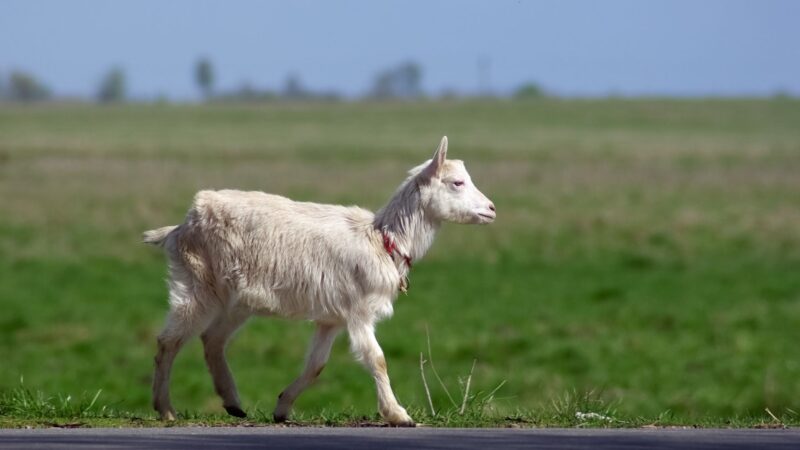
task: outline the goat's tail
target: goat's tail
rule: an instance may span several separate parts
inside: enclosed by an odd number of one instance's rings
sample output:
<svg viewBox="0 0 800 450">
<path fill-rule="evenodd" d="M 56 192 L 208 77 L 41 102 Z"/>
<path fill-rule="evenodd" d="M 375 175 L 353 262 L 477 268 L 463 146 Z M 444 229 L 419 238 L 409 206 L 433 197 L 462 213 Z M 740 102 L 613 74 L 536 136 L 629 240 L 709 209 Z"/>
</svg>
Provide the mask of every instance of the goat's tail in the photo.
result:
<svg viewBox="0 0 800 450">
<path fill-rule="evenodd" d="M 179 226 L 175 225 L 171 225 L 152 230 L 145 231 L 143 234 L 142 239 L 144 243 L 158 246 L 163 247 L 168 235 Z"/>
</svg>

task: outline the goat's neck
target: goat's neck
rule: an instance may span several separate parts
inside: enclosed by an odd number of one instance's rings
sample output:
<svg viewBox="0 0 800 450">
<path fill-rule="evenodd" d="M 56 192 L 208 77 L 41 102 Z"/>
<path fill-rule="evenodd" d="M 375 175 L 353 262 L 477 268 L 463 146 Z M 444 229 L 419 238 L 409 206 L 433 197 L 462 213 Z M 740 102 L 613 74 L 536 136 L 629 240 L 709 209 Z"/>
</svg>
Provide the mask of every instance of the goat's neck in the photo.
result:
<svg viewBox="0 0 800 450">
<path fill-rule="evenodd" d="M 427 215 L 423 206 L 419 189 L 413 178 L 400 187 L 384 208 L 377 212 L 373 223 L 377 230 L 387 236 L 395 243 L 397 251 L 404 257 L 408 257 L 413 261 L 417 261 L 423 257 L 432 244 L 440 223 Z M 396 259 L 396 263 L 403 264 L 402 258 Z"/>
</svg>

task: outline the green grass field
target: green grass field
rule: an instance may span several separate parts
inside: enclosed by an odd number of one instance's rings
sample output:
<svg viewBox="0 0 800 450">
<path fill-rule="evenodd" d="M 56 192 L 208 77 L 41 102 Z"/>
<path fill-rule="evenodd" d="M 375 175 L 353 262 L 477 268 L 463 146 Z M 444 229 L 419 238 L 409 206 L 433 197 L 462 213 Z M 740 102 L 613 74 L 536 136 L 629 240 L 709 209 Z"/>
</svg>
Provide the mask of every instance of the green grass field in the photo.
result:
<svg viewBox="0 0 800 450">
<path fill-rule="evenodd" d="M 619 423 L 750 424 L 773 421 L 765 407 L 785 423 L 800 423 L 800 102 L 791 100 L 612 100 L 590 101 L 310 104 L 97 107 L 68 105 L 0 108 L 0 425 L 47 417 L 113 417 L 153 419 L 148 402 L 155 340 L 167 310 L 164 255 L 139 243 L 141 231 L 181 221 L 195 191 L 204 188 L 258 189 L 302 200 L 355 204 L 377 210 L 404 178 L 406 170 L 430 157 L 442 134 L 450 137 L 450 157 L 465 160 L 477 186 L 497 204 L 498 221 L 489 227 L 444 226 L 429 256 L 413 268 L 409 295 L 398 298 L 395 316 L 377 329 L 398 399 L 432 424 L 485 423 L 575 424 L 574 412 L 589 410 L 611 415 Z M 279 392 L 300 372 L 311 324 L 254 318 L 237 336 L 227 352 L 246 409 L 266 422 Z M 372 378 L 348 355 L 346 335 L 340 337 L 321 380 L 300 398 L 294 410 L 310 423 L 336 422 L 340 417 L 376 417 Z M 205 367 L 198 339 L 179 356 L 173 372 L 173 404 L 189 418 L 213 418 L 222 411 Z M 477 359 L 471 382 L 471 420 L 431 418 L 420 374 L 420 352 L 427 354 L 426 328 L 437 370 L 460 405 L 459 382 Z M 453 407 L 427 366 L 434 407 L 453 415 Z M 490 402 L 487 394 L 504 381 Z"/>
</svg>

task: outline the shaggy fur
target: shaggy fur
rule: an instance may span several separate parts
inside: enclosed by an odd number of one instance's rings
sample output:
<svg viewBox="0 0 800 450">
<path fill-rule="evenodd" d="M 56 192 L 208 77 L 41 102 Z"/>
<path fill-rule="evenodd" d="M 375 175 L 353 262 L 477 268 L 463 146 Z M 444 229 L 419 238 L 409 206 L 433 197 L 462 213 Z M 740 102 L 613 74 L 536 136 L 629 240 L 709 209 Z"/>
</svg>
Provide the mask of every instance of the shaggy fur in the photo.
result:
<svg viewBox="0 0 800 450">
<path fill-rule="evenodd" d="M 267 193 L 227 190 L 198 192 L 183 224 L 144 232 L 144 242 L 164 247 L 169 261 L 170 312 L 158 342 L 153 389 L 154 406 L 164 420 L 176 417 L 169 399 L 169 376 L 174 357 L 187 340 L 201 331 L 207 364 L 225 409 L 232 415 L 244 417 L 233 379 L 223 353 L 230 335 L 252 315 L 274 316 L 315 321 L 317 325 L 304 373 L 280 394 L 274 416 L 277 421 L 285 420 L 296 397 L 318 376 L 328 358 L 333 341 L 340 330 L 347 329 L 354 355 L 369 368 L 376 381 L 380 413 L 392 425 L 413 425 L 413 421 L 395 399 L 390 386 L 385 359 L 374 335 L 375 322 L 393 313 L 393 303 L 410 270 L 409 262 L 423 257 L 442 221 L 486 224 L 494 219 L 494 205 L 473 186 L 462 162 L 446 160 L 447 141 L 444 137 L 433 159 L 413 170 L 386 206 L 376 214 L 360 208 L 299 202 Z M 396 247 L 391 254 L 385 248 L 386 239 Z"/>
</svg>

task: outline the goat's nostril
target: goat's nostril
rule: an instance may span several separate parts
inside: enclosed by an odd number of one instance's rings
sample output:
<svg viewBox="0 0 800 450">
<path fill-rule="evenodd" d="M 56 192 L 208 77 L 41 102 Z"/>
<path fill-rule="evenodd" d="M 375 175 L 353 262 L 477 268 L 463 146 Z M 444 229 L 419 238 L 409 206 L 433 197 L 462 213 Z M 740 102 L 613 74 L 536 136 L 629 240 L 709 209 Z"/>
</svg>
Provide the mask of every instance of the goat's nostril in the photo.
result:
<svg viewBox="0 0 800 450">
<path fill-rule="evenodd" d="M 495 207 L 496 206 L 492 203 L 489 204 L 489 209 L 494 212 L 496 211 Z"/>
</svg>

